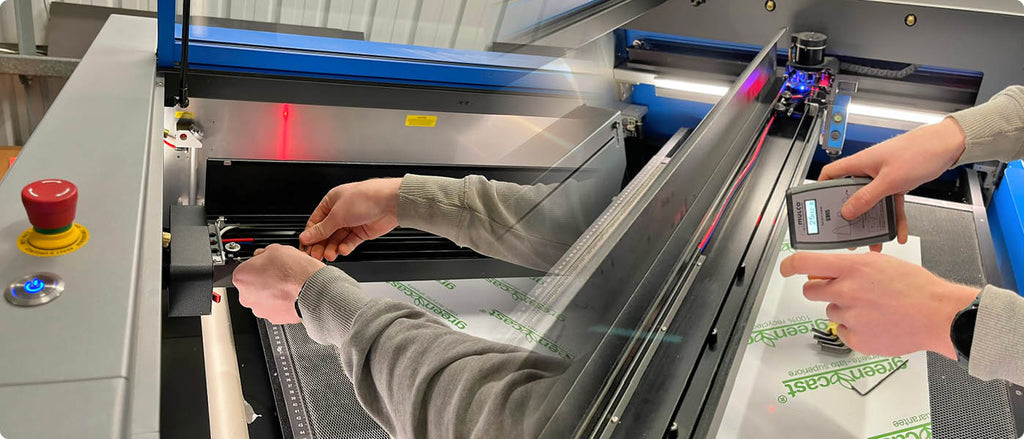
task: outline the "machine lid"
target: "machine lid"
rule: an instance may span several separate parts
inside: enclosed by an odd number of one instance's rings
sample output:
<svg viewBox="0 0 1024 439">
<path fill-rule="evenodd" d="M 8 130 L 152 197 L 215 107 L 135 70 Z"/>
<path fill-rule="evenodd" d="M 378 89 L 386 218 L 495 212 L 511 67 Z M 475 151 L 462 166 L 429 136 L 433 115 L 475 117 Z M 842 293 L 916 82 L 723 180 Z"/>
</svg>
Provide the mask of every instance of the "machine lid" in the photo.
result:
<svg viewBox="0 0 1024 439">
<path fill-rule="evenodd" d="M 352 2 L 309 3 L 295 8 L 272 2 L 257 5 L 254 10 L 240 17 L 234 8 L 211 8 L 203 4 L 190 5 L 187 64 L 203 70 L 225 71 L 395 83 L 411 81 L 440 85 L 454 83 L 505 89 L 520 87 L 532 90 L 573 89 L 560 78 L 585 68 L 561 61 L 568 52 L 611 32 L 665 0 L 553 0 L 541 2 L 502 0 L 493 2 L 457 0 L 420 0 L 412 3 L 378 0 L 364 0 Z M 163 68 L 181 68 L 182 49 L 184 0 L 160 0 L 158 64 Z M 537 79 L 546 75 L 544 85 L 537 86 Z M 444 69 L 456 65 L 460 70 Z"/>
</svg>

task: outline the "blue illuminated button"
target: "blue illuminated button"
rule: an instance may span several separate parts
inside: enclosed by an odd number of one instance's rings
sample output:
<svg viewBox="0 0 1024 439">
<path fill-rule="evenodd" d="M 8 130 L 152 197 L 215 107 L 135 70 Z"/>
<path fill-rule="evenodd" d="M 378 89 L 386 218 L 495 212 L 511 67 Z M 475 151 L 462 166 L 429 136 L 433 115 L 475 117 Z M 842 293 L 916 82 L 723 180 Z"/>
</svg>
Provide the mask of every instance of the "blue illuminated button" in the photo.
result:
<svg viewBox="0 0 1024 439">
<path fill-rule="evenodd" d="M 58 298 L 66 287 L 62 278 L 55 273 L 41 272 L 27 275 L 15 280 L 4 289 L 3 295 L 7 302 L 15 306 L 31 307 L 46 304 Z"/>
<path fill-rule="evenodd" d="M 37 293 L 41 291 L 45 288 L 45 283 L 37 278 L 34 278 L 24 284 L 24 288 L 26 292 L 33 294 Z"/>
</svg>

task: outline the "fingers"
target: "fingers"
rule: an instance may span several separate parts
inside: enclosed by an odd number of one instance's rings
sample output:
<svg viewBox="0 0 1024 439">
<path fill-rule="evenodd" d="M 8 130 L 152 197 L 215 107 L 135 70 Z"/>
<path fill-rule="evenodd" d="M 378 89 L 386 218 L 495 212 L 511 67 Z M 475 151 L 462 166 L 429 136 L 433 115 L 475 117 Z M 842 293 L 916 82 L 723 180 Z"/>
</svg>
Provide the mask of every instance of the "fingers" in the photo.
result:
<svg viewBox="0 0 1024 439">
<path fill-rule="evenodd" d="M 321 201 L 308 220 L 306 226 L 307 229 L 312 227 L 315 224 L 322 222 L 330 214 L 332 205 L 330 191 Z"/>
<path fill-rule="evenodd" d="M 341 229 L 332 234 L 325 247 L 324 256 L 328 261 L 335 261 L 339 254 L 338 248 L 341 243 L 350 233 L 348 229 Z"/>
<path fill-rule="evenodd" d="M 848 220 L 853 220 L 867 212 L 886 196 L 896 193 L 897 191 L 891 188 L 889 183 L 884 178 L 877 178 L 857 191 L 856 191 L 844 205 L 841 212 L 844 218 Z"/>
<path fill-rule="evenodd" d="M 321 260 L 323 259 L 326 247 L 326 243 L 322 242 L 319 242 L 309 247 L 309 255 L 313 258 L 317 260 Z"/>
<path fill-rule="evenodd" d="M 826 315 L 830 321 L 842 324 L 846 322 L 846 313 L 844 309 L 835 303 L 829 303 L 826 308 Z"/>
<path fill-rule="evenodd" d="M 840 339 L 845 344 L 852 349 L 857 350 L 851 342 L 853 338 L 848 327 L 844 324 L 839 324 L 836 330 L 836 334 Z"/>
<path fill-rule="evenodd" d="M 879 253 L 883 250 L 883 245 L 881 244 L 873 244 L 869 246 L 869 250 L 873 252 Z"/>
<path fill-rule="evenodd" d="M 300 234 L 300 242 L 307 245 L 318 243 L 327 239 L 336 231 L 341 227 L 338 223 L 338 215 L 332 211 L 324 220 L 316 223 L 309 227 Z"/>
<path fill-rule="evenodd" d="M 864 156 L 859 154 L 855 154 L 841 159 L 824 166 L 820 172 L 818 181 L 823 181 L 850 176 L 865 176 L 869 174 L 865 168 L 864 162 Z"/>
<path fill-rule="evenodd" d="M 341 242 L 338 247 L 338 253 L 341 255 L 347 256 L 360 244 L 365 241 L 355 233 L 350 233 Z"/>
<path fill-rule="evenodd" d="M 300 243 L 308 245 L 320 242 L 325 240 L 335 232 L 341 225 L 337 223 L 340 217 L 338 212 L 333 209 L 337 191 L 333 188 L 321 201 L 307 222 L 306 228 L 300 235 Z"/>
<path fill-rule="evenodd" d="M 253 256 L 258 256 L 262 254 L 266 251 L 266 248 L 259 248 L 254 251 Z"/>
<path fill-rule="evenodd" d="M 828 302 L 832 300 L 828 290 L 829 280 L 812 279 L 806 282 L 803 287 L 803 294 L 808 300 L 820 302 Z"/>
<path fill-rule="evenodd" d="M 909 233 L 909 227 L 905 210 L 904 199 L 904 193 L 894 195 L 895 212 L 897 232 L 897 241 L 901 244 L 907 244 Z"/>
<path fill-rule="evenodd" d="M 850 261 L 846 258 L 851 255 L 824 254 L 818 253 L 798 252 L 788 257 L 782 261 L 780 268 L 781 274 L 785 277 L 801 274 L 815 277 L 830 278 L 836 278 L 841 276 Z"/>
</svg>

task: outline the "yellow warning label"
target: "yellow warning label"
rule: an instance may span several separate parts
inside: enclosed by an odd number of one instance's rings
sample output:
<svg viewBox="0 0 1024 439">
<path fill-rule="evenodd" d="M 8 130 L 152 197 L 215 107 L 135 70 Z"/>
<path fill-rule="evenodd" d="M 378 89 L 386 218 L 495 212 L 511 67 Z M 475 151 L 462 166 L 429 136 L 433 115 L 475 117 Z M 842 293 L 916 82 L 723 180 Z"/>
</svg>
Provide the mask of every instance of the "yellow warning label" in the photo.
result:
<svg viewBox="0 0 1024 439">
<path fill-rule="evenodd" d="M 38 248 L 30 243 L 30 236 L 38 233 L 31 228 L 23 232 L 19 237 L 17 243 L 18 248 L 25 253 L 32 256 L 43 257 L 51 257 L 65 255 L 73 252 L 79 249 L 85 245 L 89 238 L 89 232 L 85 227 L 79 224 L 74 224 L 73 227 L 78 236 L 77 239 L 66 246 L 50 250 Z"/>
<path fill-rule="evenodd" d="M 189 119 L 193 119 L 195 118 L 193 112 L 177 111 L 175 113 L 175 119 L 179 119 L 184 118 Z"/>
<path fill-rule="evenodd" d="M 437 122 L 437 116 L 419 115 L 407 115 L 405 125 L 412 127 L 435 127 Z"/>
</svg>

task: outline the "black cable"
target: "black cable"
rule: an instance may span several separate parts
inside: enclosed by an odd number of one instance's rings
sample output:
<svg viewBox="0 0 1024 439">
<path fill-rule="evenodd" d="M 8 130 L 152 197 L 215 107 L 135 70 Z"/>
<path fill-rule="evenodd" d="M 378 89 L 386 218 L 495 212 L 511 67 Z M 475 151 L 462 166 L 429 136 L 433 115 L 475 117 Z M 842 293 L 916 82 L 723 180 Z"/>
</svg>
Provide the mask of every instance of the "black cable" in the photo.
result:
<svg viewBox="0 0 1024 439">
<path fill-rule="evenodd" d="M 178 103 L 181 108 L 185 108 L 189 107 L 187 80 L 188 72 L 188 44 L 189 34 L 190 12 L 190 6 L 191 0 L 183 0 L 182 33 L 181 44 L 182 48 L 181 55 L 181 73 L 179 87 Z"/>
</svg>

